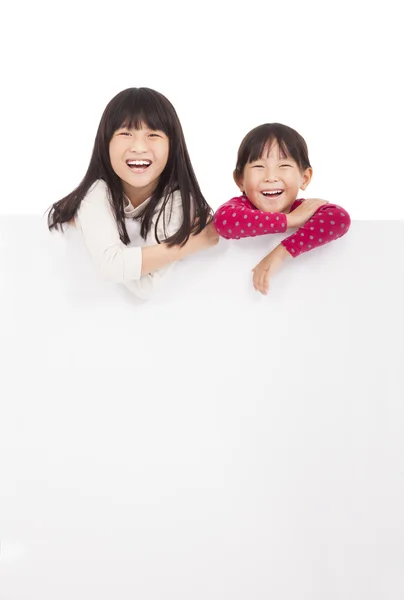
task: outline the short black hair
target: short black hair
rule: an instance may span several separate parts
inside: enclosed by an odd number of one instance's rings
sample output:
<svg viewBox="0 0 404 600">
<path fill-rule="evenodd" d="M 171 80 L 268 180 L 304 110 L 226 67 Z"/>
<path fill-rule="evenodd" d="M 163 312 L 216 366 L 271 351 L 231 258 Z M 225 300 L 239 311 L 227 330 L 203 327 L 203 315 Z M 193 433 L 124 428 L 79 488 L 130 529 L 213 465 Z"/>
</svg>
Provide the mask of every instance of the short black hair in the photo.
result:
<svg viewBox="0 0 404 600">
<path fill-rule="evenodd" d="M 280 151 L 283 155 L 283 158 L 291 157 L 297 164 L 302 172 L 311 167 L 308 155 L 308 150 L 307 145 L 303 137 L 296 131 L 290 127 L 279 123 L 268 123 L 256 127 L 247 134 L 242 141 L 238 151 L 235 173 L 238 176 L 242 175 L 246 164 L 262 158 L 265 148 L 270 148 L 274 142 L 278 144 Z"/>
</svg>

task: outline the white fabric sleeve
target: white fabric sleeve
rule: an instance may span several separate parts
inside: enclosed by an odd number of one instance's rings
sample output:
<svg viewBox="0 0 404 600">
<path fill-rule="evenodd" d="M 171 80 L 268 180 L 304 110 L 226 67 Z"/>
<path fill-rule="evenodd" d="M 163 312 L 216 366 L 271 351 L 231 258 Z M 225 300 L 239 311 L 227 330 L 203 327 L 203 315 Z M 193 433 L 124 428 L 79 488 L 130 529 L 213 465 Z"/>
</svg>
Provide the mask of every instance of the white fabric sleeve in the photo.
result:
<svg viewBox="0 0 404 600">
<path fill-rule="evenodd" d="M 85 244 L 96 267 L 107 280 L 122 283 L 132 282 L 140 279 L 142 264 L 142 247 L 127 247 L 120 239 L 115 218 L 108 199 L 108 191 L 106 183 L 99 179 L 90 189 L 87 195 L 82 201 L 75 217 L 75 222 L 82 234 Z"/>
</svg>

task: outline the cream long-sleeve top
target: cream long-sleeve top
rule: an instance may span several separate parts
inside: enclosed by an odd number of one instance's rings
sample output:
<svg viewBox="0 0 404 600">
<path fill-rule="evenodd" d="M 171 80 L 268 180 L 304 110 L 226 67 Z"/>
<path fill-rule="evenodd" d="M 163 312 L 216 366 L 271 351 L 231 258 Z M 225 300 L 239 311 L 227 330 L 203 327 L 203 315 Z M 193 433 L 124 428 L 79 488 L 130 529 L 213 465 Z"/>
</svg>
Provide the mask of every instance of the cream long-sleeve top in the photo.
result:
<svg viewBox="0 0 404 600">
<path fill-rule="evenodd" d="M 128 198 L 124 195 L 124 203 L 125 223 L 130 241 L 128 245 L 123 244 L 119 236 L 117 225 L 108 197 L 108 189 L 106 183 L 102 180 L 97 180 L 92 186 L 82 201 L 75 217 L 75 225 L 81 233 L 86 247 L 96 268 L 107 280 L 123 284 L 129 291 L 140 298 L 147 299 L 151 297 L 161 281 L 173 267 L 174 263 L 152 273 L 141 276 L 142 260 L 142 247 L 152 246 L 158 243 L 155 234 L 155 226 L 163 199 L 157 204 L 152 220 L 152 225 L 145 240 L 140 234 L 141 221 L 134 219 L 150 200 L 149 198 L 136 208 L 131 204 Z M 166 216 L 164 224 L 164 215 L 159 219 L 157 230 L 159 240 L 162 241 L 177 232 L 182 223 L 183 213 L 181 195 L 177 190 L 171 196 L 166 206 L 165 212 Z"/>
</svg>

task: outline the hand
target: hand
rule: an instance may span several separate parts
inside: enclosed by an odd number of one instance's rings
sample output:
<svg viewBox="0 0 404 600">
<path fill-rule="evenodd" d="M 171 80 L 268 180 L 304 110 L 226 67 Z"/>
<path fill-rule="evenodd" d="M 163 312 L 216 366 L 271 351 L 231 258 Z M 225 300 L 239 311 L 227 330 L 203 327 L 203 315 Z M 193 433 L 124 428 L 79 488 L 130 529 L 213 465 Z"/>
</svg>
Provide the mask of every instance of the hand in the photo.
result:
<svg viewBox="0 0 404 600">
<path fill-rule="evenodd" d="M 317 211 L 320 207 L 328 203 L 328 201 L 320 199 L 314 198 L 303 200 L 302 204 L 290 213 L 286 215 L 287 217 L 287 227 L 298 228 L 305 224 Z"/>
<path fill-rule="evenodd" d="M 192 244 L 192 247 L 195 247 L 196 252 L 197 251 L 214 246 L 219 242 L 220 237 L 216 230 L 212 219 L 204 228 L 200 233 L 192 235 L 191 236 L 187 244 Z"/>
<path fill-rule="evenodd" d="M 260 291 L 264 295 L 268 294 L 270 277 L 278 270 L 287 258 L 292 258 L 289 253 L 283 245 L 279 244 L 253 269 L 253 285 L 256 291 Z"/>
</svg>

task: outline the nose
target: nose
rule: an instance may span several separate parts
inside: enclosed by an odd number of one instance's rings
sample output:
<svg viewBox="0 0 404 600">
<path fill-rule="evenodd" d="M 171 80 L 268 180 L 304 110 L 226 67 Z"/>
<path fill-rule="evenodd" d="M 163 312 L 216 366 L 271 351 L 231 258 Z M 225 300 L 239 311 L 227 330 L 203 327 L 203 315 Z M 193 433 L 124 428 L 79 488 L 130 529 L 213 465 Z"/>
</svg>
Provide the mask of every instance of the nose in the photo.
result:
<svg viewBox="0 0 404 600">
<path fill-rule="evenodd" d="M 147 145 L 145 140 L 143 136 L 140 136 L 134 135 L 131 140 L 131 144 L 130 145 L 131 151 L 135 152 L 136 153 L 140 153 L 147 152 Z"/>
<path fill-rule="evenodd" d="M 278 178 L 277 174 L 273 168 L 270 169 L 268 168 L 265 173 L 265 181 L 268 182 L 277 182 L 279 178 Z"/>
</svg>

